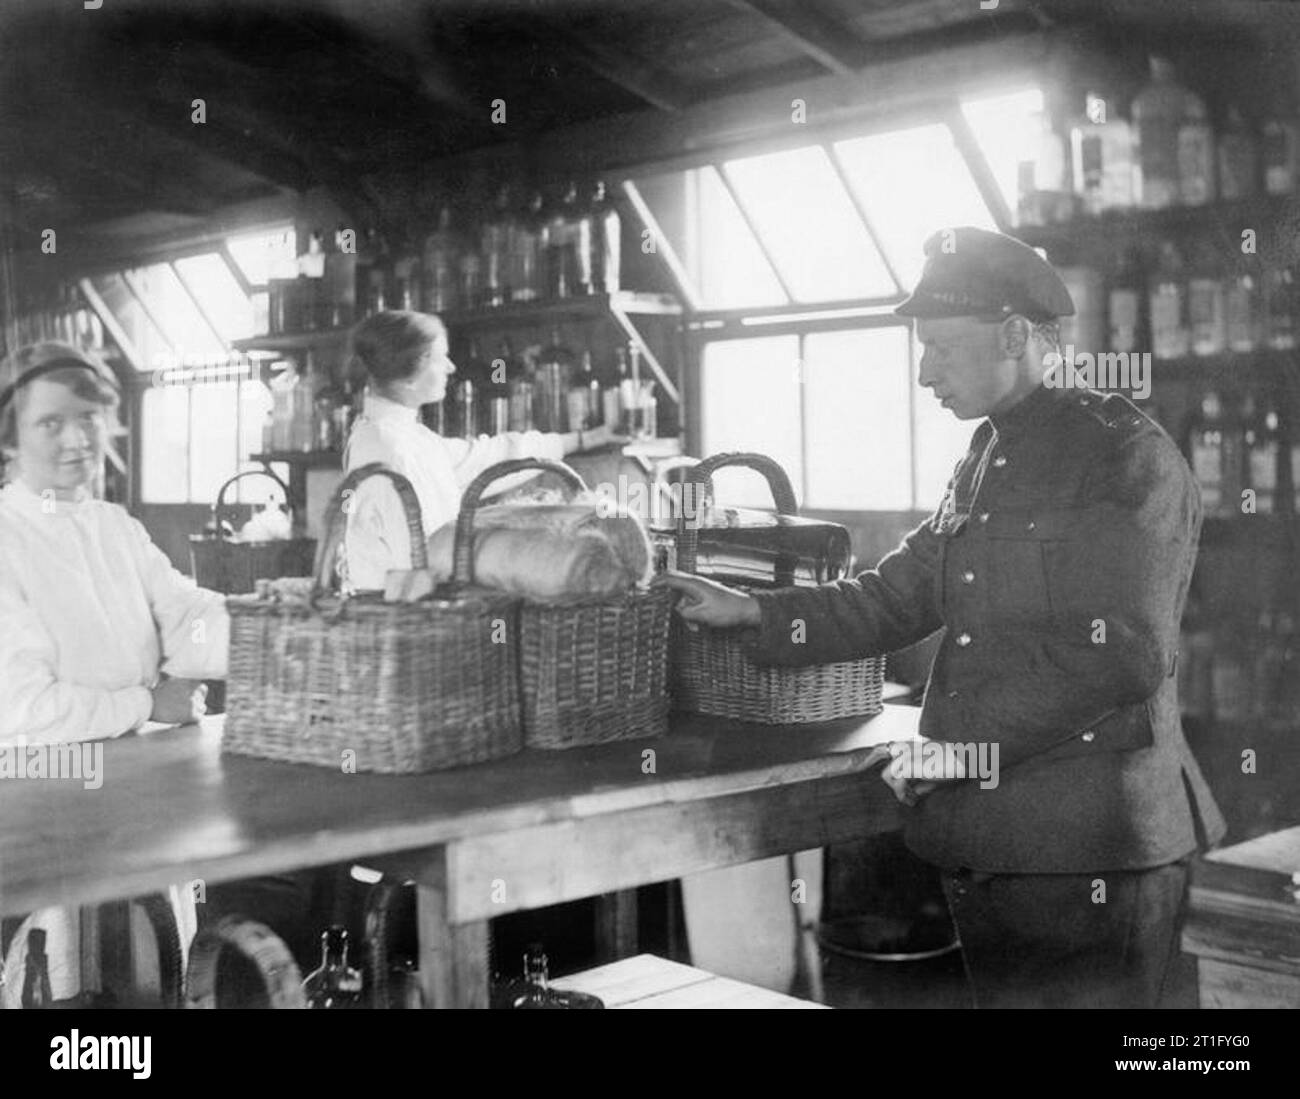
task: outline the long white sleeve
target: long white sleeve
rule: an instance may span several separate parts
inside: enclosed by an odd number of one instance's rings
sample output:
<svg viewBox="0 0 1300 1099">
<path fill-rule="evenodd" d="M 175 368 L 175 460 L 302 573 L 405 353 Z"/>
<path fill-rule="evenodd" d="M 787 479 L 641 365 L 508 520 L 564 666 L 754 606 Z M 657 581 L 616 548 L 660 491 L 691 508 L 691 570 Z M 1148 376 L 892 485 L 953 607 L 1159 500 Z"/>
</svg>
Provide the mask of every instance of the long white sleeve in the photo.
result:
<svg viewBox="0 0 1300 1099">
<path fill-rule="evenodd" d="M 178 572 L 163 552 L 152 542 L 141 523 L 130 518 L 130 531 L 136 538 L 142 578 L 159 635 L 163 657 L 162 671 L 173 677 L 205 679 L 224 679 L 227 673 L 229 641 L 229 620 L 223 596 L 216 592 L 201 588 L 190 578 Z"/>
<path fill-rule="evenodd" d="M 28 743 L 77 741 L 116 736 L 136 728 L 149 718 L 152 708 L 152 691 L 140 684 L 115 689 L 85 685 L 60 678 L 58 645 L 11 575 L 0 576 L 0 740 L 12 740 L 22 735 Z"/>
</svg>

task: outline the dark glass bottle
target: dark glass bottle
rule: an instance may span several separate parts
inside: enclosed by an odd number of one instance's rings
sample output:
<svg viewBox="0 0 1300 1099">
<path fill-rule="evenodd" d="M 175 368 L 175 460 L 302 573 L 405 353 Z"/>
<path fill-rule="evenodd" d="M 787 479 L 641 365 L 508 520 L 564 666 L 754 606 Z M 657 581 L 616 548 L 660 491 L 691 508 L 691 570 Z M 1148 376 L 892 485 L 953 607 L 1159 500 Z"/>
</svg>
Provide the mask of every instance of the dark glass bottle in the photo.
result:
<svg viewBox="0 0 1300 1099">
<path fill-rule="evenodd" d="M 363 989 L 363 978 L 360 970 L 348 965 L 348 934 L 345 928 L 335 925 L 322 934 L 322 961 L 320 967 L 307 976 L 303 983 L 304 995 L 310 1008 L 352 1008 L 360 1006 Z"/>
<path fill-rule="evenodd" d="M 28 935 L 24 982 L 21 997 L 22 1007 L 26 1009 L 48 1008 L 52 1006 L 53 1002 L 48 969 L 48 958 L 46 954 L 46 931 L 39 929 L 32 929 Z"/>
<path fill-rule="evenodd" d="M 524 977 L 522 982 L 511 982 L 500 999 L 506 1002 L 502 1005 L 514 1009 L 604 1009 L 604 1004 L 599 998 L 585 993 L 555 990 L 549 987 L 548 959 L 541 944 L 532 944 L 524 954 Z"/>
</svg>

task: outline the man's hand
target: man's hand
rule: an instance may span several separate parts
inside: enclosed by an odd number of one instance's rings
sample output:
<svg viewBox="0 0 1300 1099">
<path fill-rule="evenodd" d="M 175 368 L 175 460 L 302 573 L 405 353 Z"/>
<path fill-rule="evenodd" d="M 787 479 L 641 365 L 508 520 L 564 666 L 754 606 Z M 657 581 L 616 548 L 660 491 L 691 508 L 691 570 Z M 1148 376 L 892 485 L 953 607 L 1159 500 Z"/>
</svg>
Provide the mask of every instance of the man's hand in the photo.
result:
<svg viewBox="0 0 1300 1099">
<path fill-rule="evenodd" d="M 165 678 L 152 690 L 153 704 L 150 720 L 167 724 L 188 724 L 196 722 L 206 714 L 207 685 L 199 680 L 179 678 Z"/>
<path fill-rule="evenodd" d="M 715 628 L 728 628 L 761 625 L 761 611 L 758 601 L 748 594 L 707 579 L 671 571 L 656 576 L 654 584 L 669 587 L 680 594 L 676 610 L 687 623 L 702 624 Z"/>
<path fill-rule="evenodd" d="M 964 760 L 959 753 L 944 751 L 942 742 L 921 739 L 916 741 L 900 741 L 889 744 L 891 758 L 884 766 L 881 777 L 902 804 L 912 806 L 938 786 L 941 781 L 954 781 L 966 778 Z"/>
</svg>

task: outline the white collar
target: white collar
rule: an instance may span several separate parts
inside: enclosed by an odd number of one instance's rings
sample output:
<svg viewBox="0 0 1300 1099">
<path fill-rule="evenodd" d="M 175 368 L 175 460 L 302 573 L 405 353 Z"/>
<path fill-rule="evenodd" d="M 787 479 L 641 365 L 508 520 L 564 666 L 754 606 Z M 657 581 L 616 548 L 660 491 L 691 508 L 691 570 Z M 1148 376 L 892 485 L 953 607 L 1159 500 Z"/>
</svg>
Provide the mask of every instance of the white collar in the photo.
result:
<svg viewBox="0 0 1300 1099">
<path fill-rule="evenodd" d="M 419 423 L 419 409 L 401 404 L 367 389 L 363 403 L 363 416 L 376 423 L 393 421 L 415 423 Z"/>
<path fill-rule="evenodd" d="M 71 500 L 56 499 L 50 489 L 43 493 L 38 493 L 32 489 L 19 477 L 5 484 L 0 492 L 4 499 L 27 514 L 45 516 L 70 516 L 78 513 L 94 500 L 93 494 L 85 487 L 79 489 L 76 498 Z"/>
</svg>

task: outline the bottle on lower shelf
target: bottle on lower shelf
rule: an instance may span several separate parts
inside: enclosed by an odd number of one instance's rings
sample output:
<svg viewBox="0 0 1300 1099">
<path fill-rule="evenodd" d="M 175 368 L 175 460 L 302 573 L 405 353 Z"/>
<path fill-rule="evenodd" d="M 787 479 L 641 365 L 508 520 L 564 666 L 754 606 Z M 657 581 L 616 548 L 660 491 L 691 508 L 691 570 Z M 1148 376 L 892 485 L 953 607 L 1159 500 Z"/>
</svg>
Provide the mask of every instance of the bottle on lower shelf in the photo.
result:
<svg viewBox="0 0 1300 1099">
<path fill-rule="evenodd" d="M 524 976 L 501 983 L 493 989 L 491 1007 L 499 1009 L 603 1009 L 605 1005 L 598 997 L 578 992 L 557 990 L 549 986 L 548 959 L 541 944 L 532 944 L 524 954 Z"/>
<path fill-rule="evenodd" d="M 309 1008 L 352 1008 L 361 1006 L 363 988 L 363 978 L 360 970 L 348 964 L 348 933 L 344 927 L 336 925 L 321 934 L 322 958 L 321 965 L 303 980 L 303 990 Z"/>
</svg>

